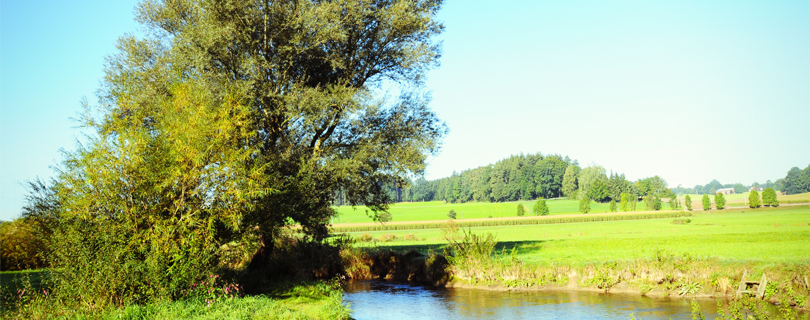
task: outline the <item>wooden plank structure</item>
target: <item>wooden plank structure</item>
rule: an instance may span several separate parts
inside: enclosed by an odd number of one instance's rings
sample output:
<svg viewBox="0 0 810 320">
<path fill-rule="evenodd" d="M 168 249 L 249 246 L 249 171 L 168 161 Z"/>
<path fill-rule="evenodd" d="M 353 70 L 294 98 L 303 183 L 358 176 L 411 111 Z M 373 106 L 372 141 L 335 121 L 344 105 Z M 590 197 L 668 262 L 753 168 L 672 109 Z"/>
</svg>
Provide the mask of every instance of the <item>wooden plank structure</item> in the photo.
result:
<svg viewBox="0 0 810 320">
<path fill-rule="evenodd" d="M 761 280 L 757 281 L 751 280 L 746 280 L 747 270 L 745 270 L 736 294 L 737 298 L 745 294 L 750 294 L 755 296 L 756 298 L 761 299 L 764 297 L 765 291 L 767 284 L 767 280 L 765 274 L 763 273 Z"/>
</svg>

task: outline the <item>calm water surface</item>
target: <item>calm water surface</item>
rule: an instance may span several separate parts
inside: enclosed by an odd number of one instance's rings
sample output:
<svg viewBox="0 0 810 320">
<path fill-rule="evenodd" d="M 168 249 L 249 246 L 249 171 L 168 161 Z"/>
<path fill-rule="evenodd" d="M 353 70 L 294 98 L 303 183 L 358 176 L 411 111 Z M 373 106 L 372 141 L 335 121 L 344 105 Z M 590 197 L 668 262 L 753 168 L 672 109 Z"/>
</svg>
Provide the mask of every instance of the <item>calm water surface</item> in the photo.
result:
<svg viewBox="0 0 810 320">
<path fill-rule="evenodd" d="M 344 298 L 352 310 L 352 315 L 356 320 L 371 319 L 622 319 L 630 319 L 632 315 L 637 319 L 691 319 L 691 303 L 685 299 L 654 299 L 634 295 L 560 291 L 528 292 L 504 292 L 469 289 L 435 288 L 405 283 L 381 281 L 359 281 L 350 283 Z M 703 314 L 710 318 L 716 317 L 716 303 L 711 300 L 699 300 Z"/>
</svg>

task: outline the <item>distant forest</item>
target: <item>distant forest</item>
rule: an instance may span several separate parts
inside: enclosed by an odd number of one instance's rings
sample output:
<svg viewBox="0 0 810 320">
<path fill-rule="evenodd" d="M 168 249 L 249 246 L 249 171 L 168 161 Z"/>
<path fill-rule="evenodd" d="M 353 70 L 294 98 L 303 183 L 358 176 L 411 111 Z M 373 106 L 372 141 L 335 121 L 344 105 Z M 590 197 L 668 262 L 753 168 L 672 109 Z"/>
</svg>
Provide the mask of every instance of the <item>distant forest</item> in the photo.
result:
<svg viewBox="0 0 810 320">
<path fill-rule="evenodd" d="M 714 194 L 718 190 L 726 188 L 733 188 L 736 193 L 748 192 L 751 187 L 768 188 L 772 188 L 775 190 L 789 195 L 810 192 L 810 164 L 804 169 L 802 170 L 798 167 L 794 167 L 789 170 L 786 177 L 778 179 L 774 182 L 768 180 L 763 184 L 754 181 L 751 185 L 745 185 L 740 183 L 728 184 L 723 184 L 715 179 L 705 185 L 697 185 L 692 188 L 676 187 L 671 190 L 677 194 Z"/>
<path fill-rule="evenodd" d="M 475 202 L 502 202 L 543 198 L 547 199 L 563 197 L 580 198 L 587 196 L 597 202 L 620 201 L 622 192 L 639 197 L 652 194 L 657 197 L 668 197 L 672 191 L 668 189 L 666 181 L 658 176 L 638 180 L 634 182 L 627 180 L 623 174 L 608 173 L 605 168 L 595 165 L 581 168 L 577 161 L 557 154 L 546 155 L 539 154 L 515 155 L 492 164 L 454 173 L 449 177 L 429 181 L 421 177 L 402 186 L 389 186 L 389 196 L 397 201 L 443 201 L 455 203 Z M 338 195 L 338 205 L 343 204 L 343 197 Z"/>
<path fill-rule="evenodd" d="M 580 199 L 586 196 L 598 202 L 620 201 L 622 192 L 640 199 L 645 196 L 653 196 L 657 198 L 666 198 L 679 194 L 714 194 L 718 189 L 733 188 L 736 193 L 747 192 L 752 186 L 764 188 L 769 187 L 787 194 L 810 192 L 810 165 L 803 170 L 796 167 L 792 168 L 785 177 L 774 181 L 768 180 L 762 184 L 757 182 L 747 185 L 741 183 L 723 184 L 716 179 L 704 185 L 697 185 L 691 188 L 681 186 L 670 188 L 663 178 L 655 176 L 633 181 L 627 180 L 624 174 L 609 173 L 602 166 L 594 165 L 581 168 L 577 160 L 556 154 L 544 155 L 539 153 L 526 155 L 514 155 L 489 165 L 454 173 L 449 177 L 432 180 L 427 180 L 422 177 L 399 186 L 387 186 L 388 195 L 397 202 L 408 201 L 443 201 L 451 203 L 478 202 L 502 202 L 543 198 L 548 199 L 564 197 Z M 343 195 L 338 194 L 336 205 L 344 205 Z"/>
</svg>

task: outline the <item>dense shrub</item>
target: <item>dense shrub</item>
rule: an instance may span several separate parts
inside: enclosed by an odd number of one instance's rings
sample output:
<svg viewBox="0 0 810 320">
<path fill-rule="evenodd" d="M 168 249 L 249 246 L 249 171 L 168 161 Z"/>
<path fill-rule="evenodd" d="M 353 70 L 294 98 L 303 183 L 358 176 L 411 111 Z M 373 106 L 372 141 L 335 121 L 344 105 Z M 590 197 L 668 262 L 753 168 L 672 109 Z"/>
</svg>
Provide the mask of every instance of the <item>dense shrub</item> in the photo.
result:
<svg viewBox="0 0 810 320">
<path fill-rule="evenodd" d="M 760 198 L 759 194 L 756 190 L 752 190 L 749 195 L 749 207 L 752 208 L 757 208 L 761 206 Z"/>
<path fill-rule="evenodd" d="M 586 196 L 582 198 L 579 203 L 579 212 L 584 213 L 586 214 L 590 212 L 591 209 L 590 204 L 590 198 Z"/>
<path fill-rule="evenodd" d="M 692 210 L 692 201 L 690 196 L 688 195 L 686 195 L 684 201 L 685 205 L 687 210 L 690 211 Z"/>
<path fill-rule="evenodd" d="M 522 204 L 518 204 L 517 209 L 517 216 L 524 216 L 525 214 L 525 208 Z"/>
<path fill-rule="evenodd" d="M 543 215 L 548 215 L 549 213 L 549 209 L 547 205 L 546 200 L 542 198 L 539 198 L 535 203 L 533 209 L 533 213 L 538 216 Z"/>
<path fill-rule="evenodd" d="M 657 211 L 662 209 L 662 202 L 658 196 L 648 194 L 643 198 L 645 206 L 645 209 L 649 211 Z"/>
<path fill-rule="evenodd" d="M 445 233 L 444 238 L 448 243 L 446 248 L 453 257 L 453 261 L 469 259 L 482 260 L 490 258 L 497 243 L 493 234 L 489 233 L 483 235 L 479 235 L 471 232 L 469 228 L 467 230 L 461 229 L 453 229 Z"/>
<path fill-rule="evenodd" d="M 776 202 L 778 206 L 776 191 L 774 189 L 769 187 L 769 188 L 764 189 L 762 195 L 762 204 L 766 206 L 771 206 Z"/>
<path fill-rule="evenodd" d="M 703 210 L 706 211 L 710 210 L 711 208 L 711 201 L 708 194 L 704 194 L 702 198 L 702 202 Z"/>
<path fill-rule="evenodd" d="M 452 209 L 450 209 L 447 215 L 450 219 L 456 219 L 457 215 L 455 211 Z"/>
<path fill-rule="evenodd" d="M 715 196 L 715 205 L 718 210 L 723 210 L 726 202 L 724 195 L 721 193 L 716 193 Z"/>
<path fill-rule="evenodd" d="M 630 211 L 630 204 L 629 204 L 631 196 L 627 193 L 621 193 L 621 201 L 620 203 L 621 211 L 625 212 Z"/>
<path fill-rule="evenodd" d="M 0 270 L 4 271 L 11 270 L 33 269 L 42 268 L 47 266 L 48 245 L 47 237 L 41 231 L 36 220 L 22 218 L 18 218 L 10 222 L 0 222 Z"/>
</svg>

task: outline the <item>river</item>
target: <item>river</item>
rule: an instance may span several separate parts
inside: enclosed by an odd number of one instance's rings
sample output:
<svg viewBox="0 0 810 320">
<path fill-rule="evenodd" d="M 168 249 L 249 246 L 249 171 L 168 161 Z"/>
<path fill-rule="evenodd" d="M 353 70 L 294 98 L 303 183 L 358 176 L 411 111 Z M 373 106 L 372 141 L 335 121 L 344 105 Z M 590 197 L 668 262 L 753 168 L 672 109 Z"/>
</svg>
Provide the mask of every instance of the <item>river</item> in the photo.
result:
<svg viewBox="0 0 810 320">
<path fill-rule="evenodd" d="M 382 281 L 356 281 L 349 284 L 343 300 L 352 308 L 352 317 L 358 320 L 373 319 L 568 319 L 651 319 L 691 319 L 692 307 L 688 299 L 671 299 L 649 298 L 638 295 L 622 294 L 614 294 L 574 291 L 494 291 L 476 289 L 438 288 L 405 283 Z M 716 303 L 712 300 L 697 300 L 704 315 L 710 319 L 716 317 Z"/>
</svg>

